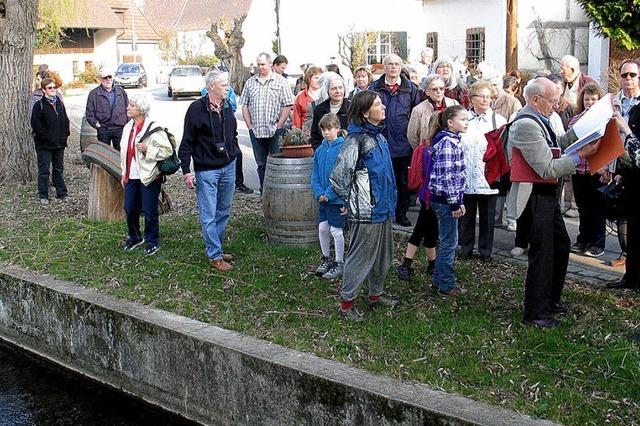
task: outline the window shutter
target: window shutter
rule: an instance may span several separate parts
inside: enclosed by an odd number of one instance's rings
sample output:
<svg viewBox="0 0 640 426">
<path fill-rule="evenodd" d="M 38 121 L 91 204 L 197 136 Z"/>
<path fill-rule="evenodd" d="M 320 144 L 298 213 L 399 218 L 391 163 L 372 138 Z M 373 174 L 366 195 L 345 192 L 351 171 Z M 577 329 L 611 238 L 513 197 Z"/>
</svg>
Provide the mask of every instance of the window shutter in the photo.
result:
<svg viewBox="0 0 640 426">
<path fill-rule="evenodd" d="M 408 37 L 407 32 L 395 32 L 391 33 L 393 53 L 397 54 L 399 56 L 406 62 L 408 58 L 408 46 L 407 48 L 408 41 Z"/>
</svg>

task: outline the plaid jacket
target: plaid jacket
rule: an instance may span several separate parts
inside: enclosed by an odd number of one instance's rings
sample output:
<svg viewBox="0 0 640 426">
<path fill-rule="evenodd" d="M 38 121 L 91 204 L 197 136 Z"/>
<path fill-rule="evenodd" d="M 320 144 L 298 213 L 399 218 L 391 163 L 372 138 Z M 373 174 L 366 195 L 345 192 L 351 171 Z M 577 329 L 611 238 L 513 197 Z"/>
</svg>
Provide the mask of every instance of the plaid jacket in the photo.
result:
<svg viewBox="0 0 640 426">
<path fill-rule="evenodd" d="M 449 204 L 452 211 L 458 210 L 463 203 L 463 196 L 465 188 L 465 168 L 464 154 L 459 134 L 446 130 L 441 130 L 433 139 L 432 146 L 428 149 L 433 161 L 433 169 L 430 176 L 429 188 L 431 195 L 431 202 Z"/>
</svg>

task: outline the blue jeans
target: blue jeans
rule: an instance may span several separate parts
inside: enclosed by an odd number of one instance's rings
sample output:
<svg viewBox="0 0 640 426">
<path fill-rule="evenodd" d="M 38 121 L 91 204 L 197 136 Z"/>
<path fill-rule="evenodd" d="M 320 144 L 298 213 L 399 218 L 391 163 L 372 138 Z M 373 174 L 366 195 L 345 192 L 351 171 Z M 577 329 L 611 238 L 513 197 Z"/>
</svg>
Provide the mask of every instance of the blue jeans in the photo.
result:
<svg viewBox="0 0 640 426">
<path fill-rule="evenodd" d="M 283 129 L 278 129 L 272 138 L 257 138 L 251 129 L 249 132 L 255 160 L 257 165 L 257 169 L 260 185 L 260 191 L 262 192 L 267 160 L 268 155 L 280 152 L 280 148 L 279 141 L 283 133 Z"/>
<path fill-rule="evenodd" d="M 458 241 L 458 220 L 452 216 L 452 212 L 449 205 L 439 203 L 431 202 L 430 206 L 436 213 L 438 218 L 439 234 L 439 243 L 436 260 L 434 273 L 432 279 L 434 284 L 442 291 L 448 291 L 456 287 L 456 279 L 454 267 L 455 251 Z"/>
<path fill-rule="evenodd" d="M 225 229 L 230 216 L 235 186 L 235 160 L 222 168 L 195 172 L 196 182 L 196 194 L 199 210 L 200 221 L 206 247 L 206 254 L 211 261 L 221 259 L 223 254 L 222 242 Z"/>
<path fill-rule="evenodd" d="M 161 188 L 161 180 L 157 179 L 146 186 L 138 179 L 131 179 L 125 184 L 124 191 L 124 207 L 128 229 L 128 234 L 129 238 L 136 241 L 140 241 L 143 238 L 140 230 L 140 213 L 143 212 L 145 225 L 144 234 L 144 238 L 148 246 L 153 246 L 159 244 L 159 223 L 158 200 Z"/>
</svg>

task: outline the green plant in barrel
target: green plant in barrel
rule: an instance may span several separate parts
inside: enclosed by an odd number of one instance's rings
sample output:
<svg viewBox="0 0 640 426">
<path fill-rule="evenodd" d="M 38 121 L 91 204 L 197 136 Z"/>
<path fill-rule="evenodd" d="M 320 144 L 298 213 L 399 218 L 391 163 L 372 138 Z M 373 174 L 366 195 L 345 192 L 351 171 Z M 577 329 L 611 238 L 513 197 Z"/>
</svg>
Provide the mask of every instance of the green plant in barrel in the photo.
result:
<svg viewBox="0 0 640 426">
<path fill-rule="evenodd" d="M 310 134 L 309 130 L 305 129 L 291 128 L 283 137 L 283 146 L 300 146 L 309 144 Z"/>
</svg>

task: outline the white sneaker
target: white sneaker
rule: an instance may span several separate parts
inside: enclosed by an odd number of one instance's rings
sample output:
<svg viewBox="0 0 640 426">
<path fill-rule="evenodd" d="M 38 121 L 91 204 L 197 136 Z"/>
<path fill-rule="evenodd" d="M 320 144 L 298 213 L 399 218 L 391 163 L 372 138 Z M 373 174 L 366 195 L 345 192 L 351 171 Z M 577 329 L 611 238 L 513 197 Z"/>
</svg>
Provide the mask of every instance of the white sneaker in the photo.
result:
<svg viewBox="0 0 640 426">
<path fill-rule="evenodd" d="M 512 219 L 507 219 L 507 231 L 514 232 L 515 232 L 517 228 L 516 221 Z"/>
<path fill-rule="evenodd" d="M 524 255 L 527 250 L 526 248 L 516 247 L 515 247 L 510 251 L 510 255 L 514 257 L 518 257 Z"/>
</svg>

